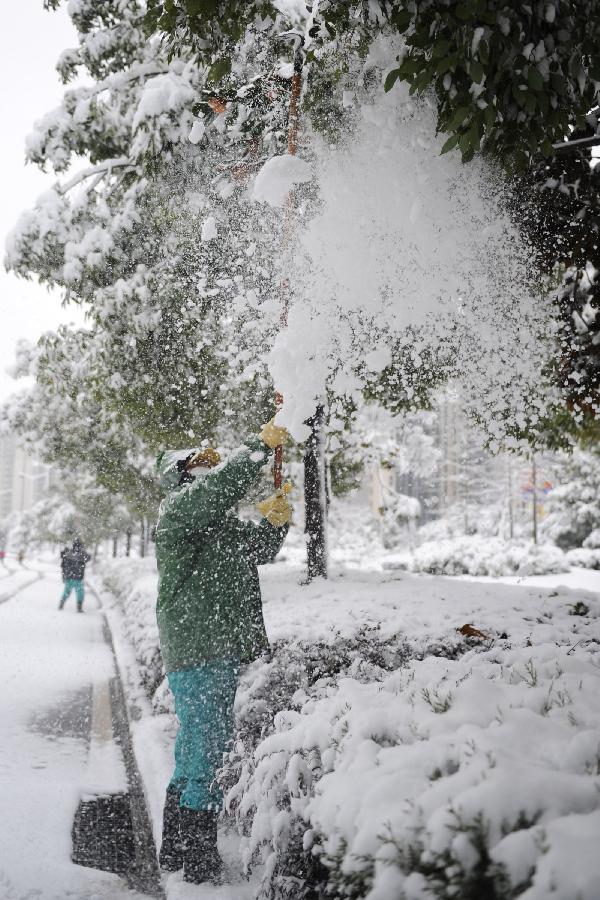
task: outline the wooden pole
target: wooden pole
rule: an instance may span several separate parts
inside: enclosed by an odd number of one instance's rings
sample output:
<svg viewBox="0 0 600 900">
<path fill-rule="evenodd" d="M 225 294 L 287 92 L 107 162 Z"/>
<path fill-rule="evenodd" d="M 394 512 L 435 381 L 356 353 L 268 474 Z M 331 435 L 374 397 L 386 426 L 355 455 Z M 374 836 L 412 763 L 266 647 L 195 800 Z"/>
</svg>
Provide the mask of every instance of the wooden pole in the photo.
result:
<svg viewBox="0 0 600 900">
<path fill-rule="evenodd" d="M 302 84 L 302 75 L 303 63 L 302 48 L 300 44 L 296 49 L 294 59 L 294 71 L 291 83 L 289 110 L 287 145 L 288 154 L 295 156 L 297 152 L 299 121 L 299 107 Z M 283 246 L 284 252 L 289 245 L 291 238 L 292 208 L 292 195 L 288 194 L 285 207 L 283 237 Z M 275 490 L 279 490 L 282 486 L 283 447 L 279 445 L 275 448 L 274 455 L 273 477 Z M 289 281 L 285 276 L 282 282 L 282 305 L 280 317 L 280 327 L 285 328 L 288 322 L 289 302 Z M 280 409 L 283 402 L 283 395 L 276 390 L 275 397 L 276 412 Z"/>
</svg>

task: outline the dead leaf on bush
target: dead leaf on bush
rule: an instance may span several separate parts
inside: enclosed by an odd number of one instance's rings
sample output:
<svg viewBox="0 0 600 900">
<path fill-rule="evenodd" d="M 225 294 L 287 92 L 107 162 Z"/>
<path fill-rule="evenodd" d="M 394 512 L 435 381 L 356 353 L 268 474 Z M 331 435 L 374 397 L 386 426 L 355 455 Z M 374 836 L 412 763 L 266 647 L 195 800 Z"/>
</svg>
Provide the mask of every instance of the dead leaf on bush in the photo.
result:
<svg viewBox="0 0 600 900">
<path fill-rule="evenodd" d="M 456 629 L 458 633 L 466 637 L 470 637 L 485 640 L 489 639 L 489 635 L 484 633 L 470 624 L 466 623 L 461 627 Z"/>
</svg>

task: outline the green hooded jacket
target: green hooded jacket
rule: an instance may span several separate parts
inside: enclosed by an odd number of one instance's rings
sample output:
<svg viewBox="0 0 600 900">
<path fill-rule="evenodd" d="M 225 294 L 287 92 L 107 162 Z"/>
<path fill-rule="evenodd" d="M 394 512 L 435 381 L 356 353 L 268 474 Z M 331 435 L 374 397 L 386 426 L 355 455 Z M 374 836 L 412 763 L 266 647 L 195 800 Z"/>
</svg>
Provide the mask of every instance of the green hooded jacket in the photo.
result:
<svg viewBox="0 0 600 900">
<path fill-rule="evenodd" d="M 159 575 L 157 615 L 163 661 L 167 672 L 198 665 L 225 656 L 247 662 L 261 655 L 269 647 L 265 629 L 257 565 L 273 561 L 287 533 L 287 526 L 277 529 L 264 518 L 259 525 L 238 519 L 234 508 L 257 478 L 272 452 L 259 438 L 251 438 L 230 459 L 192 481 L 179 486 L 180 473 L 176 463 L 193 452 L 185 450 L 161 454 L 157 461 L 163 489 L 168 492 L 160 507 L 156 533 L 156 551 Z"/>
</svg>

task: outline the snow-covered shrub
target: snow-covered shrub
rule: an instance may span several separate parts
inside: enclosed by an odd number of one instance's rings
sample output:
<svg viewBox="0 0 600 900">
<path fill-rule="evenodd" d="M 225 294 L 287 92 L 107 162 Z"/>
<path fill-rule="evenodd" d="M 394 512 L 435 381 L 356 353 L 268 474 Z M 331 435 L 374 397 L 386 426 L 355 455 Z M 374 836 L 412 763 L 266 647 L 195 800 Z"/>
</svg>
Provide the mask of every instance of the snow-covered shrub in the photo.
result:
<svg viewBox="0 0 600 900">
<path fill-rule="evenodd" d="M 272 568 L 265 579 L 265 611 L 274 640 L 272 657 L 256 661 L 242 674 L 236 700 L 236 736 L 219 777 L 226 794 L 228 810 L 240 829 L 245 865 L 263 864 L 259 896 L 271 900 L 400 900 L 457 900 L 548 900 L 596 900 L 599 877 L 600 797 L 598 750 L 600 743 L 600 698 L 596 665 L 599 598 L 588 592 L 542 595 L 527 589 L 444 582 L 443 586 L 406 576 L 389 578 L 371 573 L 331 580 L 327 586 L 282 589 L 282 569 Z M 152 559 L 103 562 L 105 585 L 118 595 L 125 635 L 134 646 L 150 694 L 157 646 L 154 616 L 157 577 Z M 464 639 L 457 629 L 469 614 L 490 640 Z M 154 712 L 170 710 L 165 680 L 152 695 Z M 366 626 L 373 597 L 379 600 L 373 622 Z M 168 729 L 174 720 L 162 717 Z"/>
<path fill-rule="evenodd" d="M 414 539 L 415 525 L 422 513 L 421 504 L 417 498 L 404 494 L 394 492 L 383 509 L 383 543 L 386 548 L 392 548 L 402 543 L 412 545 Z"/>
<path fill-rule="evenodd" d="M 570 564 L 574 566 L 592 569 L 600 569 L 600 528 L 595 528 L 586 538 L 583 542 L 582 548 L 576 548 L 568 551 L 567 558 Z"/>
<path fill-rule="evenodd" d="M 501 535 L 505 527 L 505 505 L 499 503 L 479 504 L 465 501 L 451 506 L 441 518 L 430 521 L 420 527 L 417 536 L 420 543 L 477 534 L 489 537 L 496 537 Z"/>
<path fill-rule="evenodd" d="M 600 569 L 600 549 L 577 548 L 568 551 L 566 555 L 567 561 L 571 566 L 592 569 Z"/>
<path fill-rule="evenodd" d="M 600 784 L 599 777 L 600 705 L 592 646 L 584 636 L 600 614 L 597 601 L 576 627 L 563 607 L 548 616 L 544 640 L 531 647 L 505 642 L 470 650 L 456 660 L 428 655 L 393 668 L 355 658 L 348 668 L 313 680 L 303 667 L 303 656 L 290 648 L 268 664 L 257 664 L 244 679 L 237 705 L 240 734 L 221 776 L 229 789 L 227 803 L 245 833 L 243 844 L 246 865 L 259 855 L 265 865 L 260 897 L 272 899 L 322 897 L 379 900 L 442 898 L 446 900 L 509 900 L 522 896 L 535 900 L 555 896 L 565 900 L 595 900 L 598 871 L 596 843 L 600 836 Z M 279 708 L 269 726 L 272 694 Z M 258 722 L 259 739 L 249 736 Z"/>
<path fill-rule="evenodd" d="M 330 557 L 333 562 L 363 568 L 368 564 L 368 560 L 375 560 L 379 558 L 383 547 L 381 532 L 381 524 L 365 505 L 339 501 L 334 497 L 329 507 L 328 520 L 328 536 Z"/>
<path fill-rule="evenodd" d="M 242 675 L 236 698 L 236 734 L 233 746 L 219 775 L 229 813 L 235 816 L 242 839 L 243 863 L 249 869 L 256 860 L 264 864 L 260 897 L 277 900 L 321 897 L 330 879 L 331 865 L 325 865 L 319 852 L 318 835 L 305 822 L 305 808 L 323 773 L 320 747 L 327 744 L 332 726 L 314 718 L 314 733 L 310 733 L 305 746 L 270 749 L 271 743 L 298 721 L 301 713 L 309 711 L 314 700 L 330 696 L 348 679 L 357 684 L 377 684 L 412 658 L 434 655 L 452 659 L 467 650 L 470 644 L 458 635 L 443 642 L 433 641 L 411 646 L 401 634 L 383 639 L 378 628 L 363 626 L 349 639 L 336 635 L 331 641 L 308 644 L 298 641 L 275 645 L 272 657 L 254 664 Z"/>
<path fill-rule="evenodd" d="M 101 576 L 105 588 L 116 597 L 123 616 L 124 636 L 133 646 L 144 690 L 158 712 L 171 709 L 160 651 L 155 611 L 157 591 L 156 562 L 154 558 L 122 558 L 104 561 L 102 565 Z"/>
<path fill-rule="evenodd" d="M 476 535 L 425 542 L 411 552 L 391 556 L 384 565 L 433 574 L 486 576 L 535 575 L 568 571 L 569 563 L 564 553 L 558 548 L 550 544 L 537 545 L 523 542 L 510 542 L 497 538 L 486 538 Z"/>
<path fill-rule="evenodd" d="M 593 546 L 584 542 L 600 529 L 600 457 L 597 453 L 575 449 L 571 458 L 567 459 L 565 482 L 551 491 L 548 497 L 548 515 L 542 523 L 542 533 L 564 550 L 587 546 Z"/>
<path fill-rule="evenodd" d="M 600 549 L 600 527 L 593 530 L 586 538 L 583 543 L 583 547 L 591 549 Z"/>
</svg>

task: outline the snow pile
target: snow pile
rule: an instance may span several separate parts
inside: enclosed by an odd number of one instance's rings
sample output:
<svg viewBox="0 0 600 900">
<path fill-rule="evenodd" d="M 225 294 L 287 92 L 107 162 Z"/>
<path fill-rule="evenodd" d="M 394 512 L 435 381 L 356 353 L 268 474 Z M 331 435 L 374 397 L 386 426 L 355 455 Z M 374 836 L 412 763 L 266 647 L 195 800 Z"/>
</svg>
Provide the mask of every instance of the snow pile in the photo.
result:
<svg viewBox="0 0 600 900">
<path fill-rule="evenodd" d="M 426 572 L 431 574 L 489 576 L 496 577 L 512 575 L 536 575 L 569 571 L 571 560 L 557 547 L 551 544 L 534 544 L 530 542 L 511 542 L 497 538 L 472 535 L 424 542 L 411 553 L 390 554 L 384 562 L 386 568 L 400 568 L 415 572 Z"/>
</svg>

